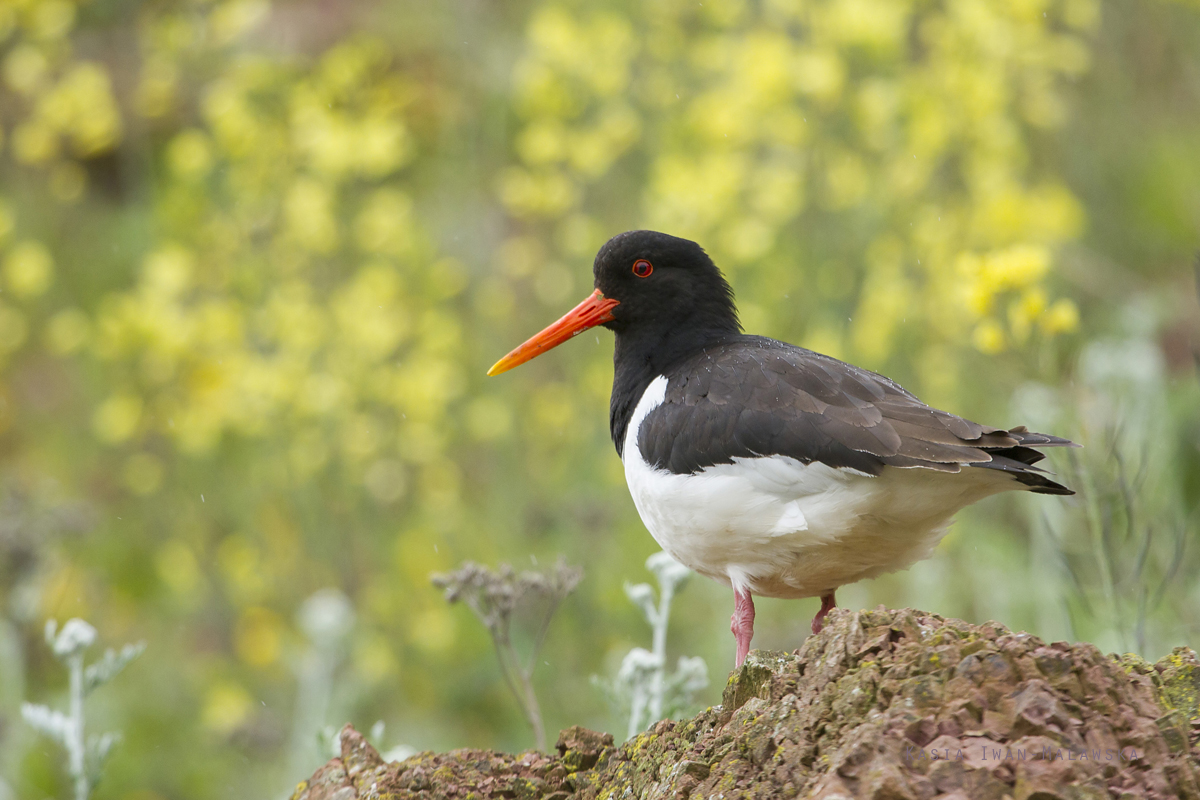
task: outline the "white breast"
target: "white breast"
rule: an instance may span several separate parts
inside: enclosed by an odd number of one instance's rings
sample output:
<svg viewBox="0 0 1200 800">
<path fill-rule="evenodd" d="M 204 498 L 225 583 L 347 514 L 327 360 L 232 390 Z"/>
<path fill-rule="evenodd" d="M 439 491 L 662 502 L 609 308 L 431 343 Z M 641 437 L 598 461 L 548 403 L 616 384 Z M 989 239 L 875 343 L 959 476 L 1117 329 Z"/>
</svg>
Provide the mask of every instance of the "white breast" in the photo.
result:
<svg viewBox="0 0 1200 800">
<path fill-rule="evenodd" d="M 759 595 L 779 597 L 815 597 L 849 583 L 899 569 L 930 555 L 955 512 L 980 498 L 1021 485 L 996 470 L 969 469 L 953 474 L 924 469 L 886 468 L 879 478 L 849 469 L 836 469 L 815 461 L 807 465 L 786 455 L 735 459 L 735 463 L 711 466 L 693 475 L 677 475 L 648 465 L 637 446 L 638 432 L 645 417 L 664 401 L 668 380 L 660 375 L 645 390 L 629 423 L 622 451 L 627 484 L 642 520 L 660 546 L 681 563 L 698 572 Z"/>
</svg>

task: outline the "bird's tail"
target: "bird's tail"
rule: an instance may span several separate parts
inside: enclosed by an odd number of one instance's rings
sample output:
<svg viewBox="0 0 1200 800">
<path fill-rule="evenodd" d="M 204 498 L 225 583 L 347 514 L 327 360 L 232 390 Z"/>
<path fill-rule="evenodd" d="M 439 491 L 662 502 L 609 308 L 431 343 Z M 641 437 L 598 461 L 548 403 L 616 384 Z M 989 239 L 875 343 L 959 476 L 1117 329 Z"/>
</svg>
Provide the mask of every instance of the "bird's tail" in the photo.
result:
<svg viewBox="0 0 1200 800">
<path fill-rule="evenodd" d="M 1047 471 L 1034 465 L 1046 457 L 1038 448 L 1047 447 L 1080 447 L 1076 443 L 1064 438 L 1029 431 L 1023 425 L 1008 431 L 1009 436 L 1018 440 L 1019 445 L 1001 448 L 981 448 L 991 457 L 992 461 L 972 463 L 971 467 L 997 470 L 1011 474 L 1016 481 L 1026 486 L 1034 493 L 1058 495 L 1074 495 L 1075 491 L 1050 479 Z"/>
</svg>

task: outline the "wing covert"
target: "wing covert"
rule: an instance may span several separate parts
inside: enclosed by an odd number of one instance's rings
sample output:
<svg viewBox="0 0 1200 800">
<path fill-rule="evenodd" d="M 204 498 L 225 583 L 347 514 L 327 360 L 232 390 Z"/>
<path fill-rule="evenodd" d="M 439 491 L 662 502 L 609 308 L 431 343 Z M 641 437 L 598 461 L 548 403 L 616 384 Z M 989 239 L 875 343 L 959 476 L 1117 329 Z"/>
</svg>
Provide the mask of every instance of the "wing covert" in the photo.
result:
<svg viewBox="0 0 1200 800">
<path fill-rule="evenodd" d="M 1032 447 L 1070 445 L 1067 440 L 1016 428 L 1010 431 L 985 426 L 928 406 L 888 378 L 808 350 L 761 337 L 742 336 L 709 348 L 688 360 L 670 374 L 663 403 L 646 416 L 638 432 L 638 448 L 649 465 L 678 474 L 691 474 L 717 464 L 734 463 L 735 458 L 780 455 L 879 476 L 884 467 L 920 467 L 957 473 L 963 466 L 984 466 L 1009 472 L 1036 491 L 1063 493 L 1070 491 L 1042 477 L 1042 471 L 1032 465 L 1043 456 Z"/>
</svg>

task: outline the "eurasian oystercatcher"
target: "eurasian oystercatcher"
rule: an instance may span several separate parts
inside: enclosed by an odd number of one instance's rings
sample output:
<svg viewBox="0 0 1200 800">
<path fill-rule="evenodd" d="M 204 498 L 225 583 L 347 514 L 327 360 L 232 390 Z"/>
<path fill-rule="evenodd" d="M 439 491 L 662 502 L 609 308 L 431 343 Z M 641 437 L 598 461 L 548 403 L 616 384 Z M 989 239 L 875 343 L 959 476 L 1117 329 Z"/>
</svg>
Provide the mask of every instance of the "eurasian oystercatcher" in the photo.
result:
<svg viewBox="0 0 1200 800">
<path fill-rule="evenodd" d="M 733 587 L 736 608 L 731 620 L 738 667 L 747 655 L 753 631 L 753 595 L 787 598 L 819 597 L 823 603 L 811 626 L 818 633 L 839 586 L 904 568 L 930 555 L 958 510 L 991 494 L 1017 489 L 1046 494 L 1074 494 L 1034 465 L 1045 456 L 1037 448 L 1074 445 L 1068 440 L 1018 427 L 1003 431 L 929 407 L 889 378 L 818 353 L 772 339 L 742 333 L 730 285 L 698 243 L 654 231 L 630 231 L 611 238 L 599 251 L 594 262 L 594 292 L 570 312 L 498 361 L 487 374 L 503 373 L 597 324 L 615 332 L 614 374 L 609 426 L 636 508 L 657 543 L 681 564 Z"/>
</svg>

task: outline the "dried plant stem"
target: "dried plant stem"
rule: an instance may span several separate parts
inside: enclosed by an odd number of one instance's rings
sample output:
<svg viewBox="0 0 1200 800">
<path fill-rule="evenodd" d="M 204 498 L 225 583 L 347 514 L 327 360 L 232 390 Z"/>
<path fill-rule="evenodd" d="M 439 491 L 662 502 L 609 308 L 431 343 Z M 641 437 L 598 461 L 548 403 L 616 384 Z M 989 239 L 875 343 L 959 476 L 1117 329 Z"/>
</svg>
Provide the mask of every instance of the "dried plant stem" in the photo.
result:
<svg viewBox="0 0 1200 800">
<path fill-rule="evenodd" d="M 543 719 L 532 680 L 533 674 L 552 619 L 560 604 L 575 588 L 582 577 L 582 571 L 567 566 L 560 556 L 558 563 L 545 574 L 530 572 L 516 574 L 510 565 L 502 565 L 496 572 L 468 561 L 453 573 L 433 576 L 433 583 L 445 589 L 445 597 L 451 603 L 462 600 L 490 633 L 505 683 L 511 691 L 533 731 L 537 749 L 546 751 L 546 740 Z M 511 631 L 514 614 L 519 608 L 528 607 L 531 602 L 545 602 L 545 608 L 536 628 L 527 661 L 523 662 L 512 640 Z"/>
<path fill-rule="evenodd" d="M 532 683 L 532 674 L 535 662 L 549 619 L 548 614 L 527 665 L 522 667 L 519 657 L 507 632 L 493 634 L 492 638 L 502 675 L 509 689 L 517 699 L 522 711 L 534 734 L 536 749 L 545 751 L 546 743 L 543 719 Z M 486 625 L 488 620 L 475 603 L 467 602 L 479 619 Z"/>
</svg>

